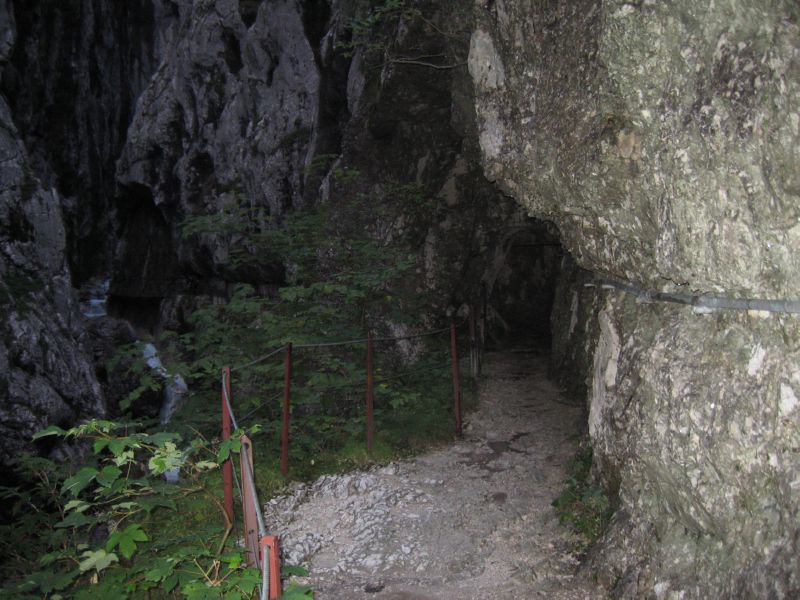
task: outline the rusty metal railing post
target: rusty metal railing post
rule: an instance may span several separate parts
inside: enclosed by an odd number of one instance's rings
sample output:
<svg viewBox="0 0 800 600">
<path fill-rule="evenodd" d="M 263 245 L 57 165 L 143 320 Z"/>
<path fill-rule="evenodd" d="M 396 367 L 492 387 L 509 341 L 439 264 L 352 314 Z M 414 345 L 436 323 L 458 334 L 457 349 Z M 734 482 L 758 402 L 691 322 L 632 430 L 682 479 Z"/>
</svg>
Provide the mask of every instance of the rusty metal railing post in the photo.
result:
<svg viewBox="0 0 800 600">
<path fill-rule="evenodd" d="M 228 404 L 231 399 L 231 385 L 230 378 L 231 374 L 229 366 L 222 369 L 222 388 L 221 392 L 222 414 L 222 438 L 224 442 L 229 439 L 231 435 L 231 416 L 228 408 Z M 233 524 L 234 513 L 233 502 L 232 461 L 230 458 L 223 463 L 223 479 L 224 499 L 223 508 L 230 524 Z"/>
<path fill-rule="evenodd" d="M 277 536 L 262 536 L 260 541 L 261 551 L 261 560 L 268 564 L 262 566 L 262 572 L 268 573 L 268 596 L 269 600 L 278 599 L 281 594 L 281 569 L 280 560 L 279 541 Z"/>
<path fill-rule="evenodd" d="M 288 455 L 289 433 L 290 396 L 291 386 L 292 360 L 292 343 L 286 344 L 284 367 L 284 388 L 281 441 L 280 470 L 284 476 L 288 474 Z"/>
<path fill-rule="evenodd" d="M 457 339 L 455 323 L 451 321 L 450 329 L 451 347 L 452 374 L 453 384 L 455 422 L 455 431 L 457 436 L 462 436 L 461 398 L 460 377 L 458 361 Z"/>
<path fill-rule="evenodd" d="M 373 354 L 374 352 L 372 334 L 368 331 L 367 342 L 366 375 L 366 442 L 367 450 L 370 454 L 373 450 L 374 434 L 374 389 L 373 366 Z"/>
<path fill-rule="evenodd" d="M 250 479 L 250 474 L 254 473 L 252 441 L 244 434 L 240 439 L 242 444 L 240 454 L 240 465 L 242 513 L 242 519 L 244 526 L 244 538 L 247 564 L 252 567 L 257 567 L 259 563 L 259 537 L 260 533 L 255 503 L 257 497 L 255 491 L 252 487 L 254 482 Z"/>
</svg>

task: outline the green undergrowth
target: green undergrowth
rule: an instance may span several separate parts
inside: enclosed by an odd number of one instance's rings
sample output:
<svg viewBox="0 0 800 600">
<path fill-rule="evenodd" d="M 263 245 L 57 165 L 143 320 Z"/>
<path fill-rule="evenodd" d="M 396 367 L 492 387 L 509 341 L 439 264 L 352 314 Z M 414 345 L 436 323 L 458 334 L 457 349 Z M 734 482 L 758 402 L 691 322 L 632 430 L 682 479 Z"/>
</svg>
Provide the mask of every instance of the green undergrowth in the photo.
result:
<svg viewBox="0 0 800 600">
<path fill-rule="evenodd" d="M 0 531 L 0 549 L 4 580 L 0 598 L 234 599 L 256 597 L 260 573 L 246 565 L 238 527 L 229 531 L 222 507 L 221 465 L 240 451 L 239 435 L 246 433 L 253 443 L 256 486 L 262 503 L 285 490 L 289 483 L 389 462 L 454 438 L 454 421 L 448 331 L 406 342 L 375 341 L 375 439 L 372 453 L 365 450 L 365 343 L 307 348 L 299 345 L 363 339 L 369 331 L 377 338 L 390 337 L 393 331 L 422 332 L 446 325 L 443 315 L 432 315 L 431 302 L 417 285 L 422 230 L 413 224 L 428 221 L 434 204 L 413 184 L 384 185 L 380 194 L 301 211 L 277 223 L 244 198 L 226 195 L 219 212 L 189 218 L 183 232 L 227 248 L 231 268 L 256 279 L 279 268 L 286 276 L 276 289 L 243 282 L 230 285 L 230 295 L 197 307 L 181 331 L 167 332 L 155 341 L 164 363 L 187 380 L 191 392 L 169 424 L 169 434 L 133 417 L 148 413 L 147 396 L 157 392 L 161 381 L 144 364 L 140 345 L 123 348 L 120 357 L 142 384 L 119 404 L 127 423 L 93 421 L 65 431 L 54 426 L 37 436 L 43 451 L 65 442 L 80 459 L 61 462 L 22 456 L 15 466 L 18 485 L 0 489 L 10 517 Z M 282 349 L 290 342 L 296 345 L 293 357 L 288 477 L 279 472 L 279 454 L 284 363 Z M 239 428 L 229 440 L 221 440 L 221 371 L 233 366 L 231 402 Z M 297 586 L 287 588 L 284 599 L 312 597 L 313 591 Z M 163 475 L 172 468 L 180 468 L 181 482 L 168 485 Z M 475 399 L 464 393 L 464 409 L 469 410 Z M 467 355 L 462 338 L 460 356 Z"/>
<path fill-rule="evenodd" d="M 236 498 L 235 528 L 227 530 L 222 504 L 221 464 L 240 450 L 238 435 L 247 434 L 253 442 L 256 484 L 262 504 L 283 491 L 290 482 L 382 464 L 453 439 L 452 391 L 444 373 L 438 383 L 434 377 L 425 386 L 426 394 L 405 391 L 406 403 L 393 408 L 389 405 L 376 408 L 376 434 L 373 452 L 366 451 L 362 419 L 293 419 L 289 477 L 284 477 L 278 469 L 278 424 L 253 416 L 247 429 L 235 431 L 227 443 L 205 434 L 189 423 L 187 416 L 203 413 L 197 398 L 185 406 L 174 424 L 195 437 L 173 432 L 139 431 L 137 424 L 93 421 L 67 431 L 52 427 L 38 435 L 39 439 L 66 439 L 92 450 L 82 463 L 58 463 L 44 458 L 22 457 L 15 466 L 22 486 L 0 489 L 0 494 L 11 510 L 14 522 L 0 526 L 0 551 L 5 585 L 0 590 L 0 598 L 74 598 L 79 599 L 112 598 L 182 599 L 255 598 L 260 577 L 256 569 L 248 568 L 240 545 L 242 515 Z M 313 598 L 312 590 L 289 583 L 283 598 Z M 164 482 L 163 473 L 173 467 L 180 467 L 181 481 L 177 485 Z M 472 407 L 475 399 L 468 392 L 463 399 L 466 411 Z M 298 573 L 296 566 L 285 565 L 290 572 Z"/>
<path fill-rule="evenodd" d="M 301 404 L 291 413 L 289 443 L 289 474 L 284 478 L 279 469 L 281 416 L 279 411 L 281 398 L 274 396 L 272 406 L 262 405 L 253 412 L 253 405 L 234 398 L 233 404 L 240 426 L 257 427 L 256 432 L 251 435 L 256 469 L 257 486 L 262 497 L 269 498 L 283 491 L 289 481 L 310 481 L 324 474 L 340 473 L 385 463 L 415 454 L 436 445 L 452 441 L 456 435 L 450 366 L 428 373 L 429 379 L 382 390 L 377 387 L 375 397 L 374 440 L 372 452 L 367 451 L 364 409 L 365 395 L 363 381 L 354 386 L 354 392 L 349 397 L 352 410 L 331 414 L 322 413 L 319 403 Z M 209 437 L 218 433 L 220 419 L 219 400 L 215 397 L 196 395 L 178 411 L 173 424 L 178 430 L 201 427 Z M 476 400 L 471 392 L 464 391 L 462 400 L 463 412 L 473 410 Z M 234 378 L 232 395 L 235 396 L 236 382 Z"/>
<path fill-rule="evenodd" d="M 188 442 L 176 433 L 140 431 L 137 424 L 94 420 L 68 430 L 52 427 L 37 435 L 40 440 L 58 439 L 71 443 L 75 451 L 85 450 L 85 459 L 59 463 L 43 458 L 21 456 L 14 465 L 19 485 L 0 489 L 11 522 L 0 526 L 0 553 L 3 559 L 3 582 L 0 597 L 21 599 L 44 598 L 104 599 L 109 598 L 252 598 L 261 579 L 257 570 L 247 567 L 224 518 L 217 492 L 220 460 L 233 449 L 230 444 L 219 444 L 197 437 Z M 175 466 L 181 469 L 182 477 L 180 484 L 168 484 L 163 474 Z"/>
<path fill-rule="evenodd" d="M 607 529 L 613 512 L 612 504 L 602 488 L 593 482 L 590 474 L 591 470 L 593 453 L 591 445 L 584 440 L 569 466 L 565 489 L 553 503 L 561 523 L 571 528 L 580 538 L 578 549 L 580 553 L 585 553 Z"/>
</svg>

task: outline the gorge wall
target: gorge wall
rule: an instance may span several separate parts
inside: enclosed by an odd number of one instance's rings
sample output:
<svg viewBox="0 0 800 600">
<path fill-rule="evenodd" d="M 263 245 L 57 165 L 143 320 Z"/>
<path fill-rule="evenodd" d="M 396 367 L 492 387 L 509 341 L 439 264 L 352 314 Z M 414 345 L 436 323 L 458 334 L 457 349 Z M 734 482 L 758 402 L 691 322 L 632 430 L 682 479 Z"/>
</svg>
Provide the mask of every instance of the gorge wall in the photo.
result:
<svg viewBox="0 0 800 600">
<path fill-rule="evenodd" d="M 625 2 L 621 1 L 535 2 L 499 0 L 476 7 L 477 23 L 471 38 L 469 68 L 475 87 L 481 149 L 487 174 L 534 215 L 555 221 L 578 266 L 646 290 L 794 300 L 800 298 L 800 274 L 795 256 L 800 240 L 797 146 L 800 133 L 800 10 L 795 2 Z M 587 373 L 589 431 L 595 451 L 595 473 L 620 500 L 611 528 L 591 559 L 602 581 L 621 597 L 738 597 L 781 598 L 800 594 L 798 504 L 800 481 L 800 363 L 797 315 L 738 311 L 699 314 L 690 307 L 648 302 L 648 295 L 585 287 L 577 274 L 561 284 L 562 299 L 554 316 L 556 360 Z"/>
<path fill-rule="evenodd" d="M 71 232 L 65 225 L 64 208 L 71 203 L 62 192 L 46 154 L 53 146 L 36 144 L 32 152 L 24 138 L 37 128 L 34 123 L 20 118 L 13 106 L 24 111 L 30 108 L 22 99 L 26 90 L 41 98 L 40 109 L 49 106 L 51 119 L 68 108 L 54 99 L 56 84 L 45 77 L 40 80 L 13 63 L 21 44 L 31 44 L 23 54 L 27 60 L 38 55 L 35 41 L 19 31 L 32 23 L 17 20 L 15 3 L 3 1 L 0 5 L 0 65 L 4 91 L 0 99 L 0 247 L 0 424 L 0 462 L 5 463 L 22 449 L 30 449 L 31 435 L 50 424 L 69 425 L 81 419 L 106 415 L 106 406 L 88 354 L 88 340 L 80 319 L 68 257 Z M 66 32 L 58 27 L 50 28 L 51 41 L 57 48 L 62 40 L 68 46 L 80 39 L 81 25 L 93 31 L 94 21 L 88 16 L 75 31 Z M 60 71 L 51 61 L 39 60 L 36 66 L 52 75 Z M 76 73 L 68 70 L 62 74 L 66 78 Z M 66 51 L 59 60 L 66 60 L 71 54 Z M 72 42 L 64 41 L 63 35 L 72 36 Z M 36 112 L 36 118 L 47 118 Z"/>
<path fill-rule="evenodd" d="M 421 2 L 414 5 L 426 19 L 406 18 L 393 13 L 377 23 L 370 39 L 352 40 L 350 26 L 360 5 L 356 2 L 252 2 L 216 1 L 173 3 L 173 18 L 166 28 L 163 61 L 139 100 L 117 167 L 120 236 L 116 248 L 110 289 L 112 300 L 125 315 L 162 326 L 181 327 L 181 318 L 199 301 L 225 297 L 235 282 L 249 282 L 265 293 L 284 280 L 283 266 L 264 261 L 260 267 L 239 267 L 230 255 L 242 246 L 241 235 L 204 233 L 187 236 L 181 230 L 187 220 L 226 212 L 247 214 L 255 231 L 276 226 L 287 212 L 320 202 L 334 204 L 354 198 L 380 203 L 411 186 L 428 202 L 425 212 L 403 214 L 403 236 L 417 238 L 423 287 L 435 288 L 440 298 L 432 313 L 474 297 L 478 276 L 465 283 L 464 274 L 486 267 L 476 245 L 490 246 L 501 223 L 525 217 L 484 178 L 474 137 L 469 81 L 463 68 L 468 48 L 471 14 L 460 2 Z M 158 314 L 136 315 L 145 305 Z M 431 57 L 429 63 L 407 59 L 421 55 Z"/>
<path fill-rule="evenodd" d="M 584 286 L 586 270 L 648 290 L 739 297 L 800 299 L 797 143 L 800 136 L 800 9 L 790 0 L 716 2 L 457 0 L 407 2 L 413 10 L 375 23 L 368 38 L 354 39 L 349 26 L 363 3 L 340 0 L 153 0 L 59 3 L 0 0 L 0 153 L 0 449 L 3 462 L 22 449 L 37 429 L 107 414 L 72 287 L 94 275 L 110 276 L 112 301 L 120 312 L 144 329 L 179 328 L 197 302 L 222 302 L 236 283 L 251 283 L 266 295 L 286 277 L 280 263 L 244 270 L 230 260 L 237 234 L 183 234 L 187 219 L 225 213 L 249 215 L 253 228 L 270 228 L 293 209 L 354 198 L 400 200 L 408 185 L 427 202 L 402 228 L 420 251 L 414 286 L 432 293 L 431 316 L 478 298 L 481 281 L 520 290 L 503 270 L 510 242 L 519 230 L 552 242 L 552 230 L 528 220 L 527 214 L 555 223 L 571 256 L 563 259 L 552 319 L 554 364 L 576 393 L 586 393 L 596 475 L 619 501 L 612 527 L 591 557 L 593 567 L 614 595 L 624 597 L 791 597 L 800 593 L 796 556 L 798 552 L 800 340 L 796 315 L 737 312 L 695 313 L 691 307 L 649 302 L 647 295 Z"/>
<path fill-rule="evenodd" d="M 51 318 L 68 318 L 75 331 L 53 344 L 54 354 L 80 361 L 81 369 L 52 365 L 37 353 L 27 369 L 55 380 L 52 393 L 60 400 L 35 418 L 12 416 L 35 395 L 15 386 L 8 389 L 8 454 L 29 446 L 30 433 L 51 424 L 66 424 L 106 412 L 119 398 L 103 399 L 96 386 L 105 366 L 92 373 L 85 329 L 75 310 L 75 287 L 91 277 L 110 278 L 110 309 L 145 333 L 186 327 L 185 317 L 201 302 L 223 302 L 237 283 L 248 283 L 267 295 L 285 280 L 284 266 L 268 259 L 244 267 L 230 258 L 235 251 L 249 251 L 239 231 L 186 235 L 184 225 L 192 219 L 224 214 L 246 217 L 250 233 L 276 227 L 288 212 L 320 202 L 334 204 L 358 197 L 363 202 L 403 203 L 411 195 L 424 199 L 423 209 L 402 211 L 402 235 L 419 251 L 414 287 L 431 294 L 430 317 L 478 298 L 480 277 L 502 268 L 504 228 L 527 227 L 528 219 L 513 201 L 503 196 L 483 175 L 476 143 L 470 80 L 465 67 L 472 21 L 471 8 L 460 1 L 416 3 L 414 16 L 394 13 L 376 23 L 366 37 L 354 40 L 349 26 L 363 6 L 358 2 L 144 0 L 122 4 L 76 0 L 68 4 L 3 2 L 8 29 L 2 91 L 8 104 L 9 142 L 20 155 L 18 169 L 27 175 L 7 191 L 7 209 L 30 204 L 31 189 L 46 198 L 57 236 L 28 238 L 9 211 L 9 241 L 45 255 L 55 267 L 31 266 L 20 281 L 34 287 L 57 267 L 69 308 L 40 297 L 31 303 Z M 131 341 L 123 323 L 92 323 L 96 354 L 107 359 L 114 340 Z M 59 379 L 83 371 L 86 387 L 74 390 Z M 17 334 L 21 354 L 39 346 L 34 336 Z M 44 228 L 31 214 L 23 226 Z M 47 322 L 42 331 L 61 331 Z M 2 315 L 11 324 L 13 312 Z"/>
</svg>

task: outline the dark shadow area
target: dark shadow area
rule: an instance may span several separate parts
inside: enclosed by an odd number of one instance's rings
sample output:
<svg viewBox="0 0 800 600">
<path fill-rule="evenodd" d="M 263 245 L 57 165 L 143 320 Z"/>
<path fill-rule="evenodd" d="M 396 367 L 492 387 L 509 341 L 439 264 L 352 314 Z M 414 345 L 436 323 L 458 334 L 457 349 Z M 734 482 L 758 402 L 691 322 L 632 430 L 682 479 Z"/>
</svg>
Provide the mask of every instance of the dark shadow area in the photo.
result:
<svg viewBox="0 0 800 600">
<path fill-rule="evenodd" d="M 510 227 L 502 237 L 502 242 L 495 254 L 493 269 L 486 280 L 485 295 L 486 343 L 489 350 L 504 349 L 549 352 L 551 341 L 550 317 L 553 306 L 555 289 L 560 271 L 564 253 L 556 227 L 552 223 L 528 218 L 525 223 Z"/>
<path fill-rule="evenodd" d="M 110 315 L 125 319 L 138 328 L 152 330 L 158 322 L 160 304 L 163 299 L 177 293 L 180 276 L 176 252 L 172 242 L 172 233 L 168 221 L 154 202 L 150 190 L 138 184 L 123 188 L 117 203 L 120 229 L 113 266 L 108 299 L 108 310 Z"/>
</svg>

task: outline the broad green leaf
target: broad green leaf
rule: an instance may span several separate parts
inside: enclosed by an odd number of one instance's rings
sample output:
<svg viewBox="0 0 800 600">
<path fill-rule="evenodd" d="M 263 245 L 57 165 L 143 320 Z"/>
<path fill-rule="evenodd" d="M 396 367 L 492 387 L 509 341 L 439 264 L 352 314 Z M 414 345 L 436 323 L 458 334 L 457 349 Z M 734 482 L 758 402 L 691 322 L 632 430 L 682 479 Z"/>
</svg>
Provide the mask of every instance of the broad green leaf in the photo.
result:
<svg viewBox="0 0 800 600">
<path fill-rule="evenodd" d="M 64 507 L 64 511 L 69 511 L 73 510 L 77 512 L 83 512 L 88 509 L 91 505 L 83 500 L 77 499 L 73 499 L 68 502 Z"/>
<path fill-rule="evenodd" d="M 184 594 L 187 600 L 216 600 L 222 598 L 222 591 L 217 587 L 209 587 L 204 581 L 194 580 L 182 586 L 181 592 Z"/>
<path fill-rule="evenodd" d="M 77 569 L 66 573 L 56 573 L 49 571 L 42 571 L 31 574 L 26 580 L 36 585 L 36 587 L 44 593 L 49 594 L 54 591 L 62 590 L 71 584 L 80 573 Z"/>
<path fill-rule="evenodd" d="M 167 559 L 160 561 L 156 567 L 150 570 L 145 573 L 145 580 L 153 582 L 159 582 L 172 575 L 176 565 L 175 561 L 168 557 Z"/>
<path fill-rule="evenodd" d="M 167 577 L 166 577 L 162 585 L 163 592 L 170 593 L 178 584 L 181 576 L 177 573 L 173 573 Z"/>
<path fill-rule="evenodd" d="M 223 462 L 229 459 L 231 452 L 235 453 L 239 453 L 241 449 L 241 441 L 236 437 L 232 437 L 227 440 L 223 441 L 220 445 L 218 453 L 218 458 L 219 462 Z"/>
<path fill-rule="evenodd" d="M 194 467 L 199 471 L 216 469 L 218 466 L 218 464 L 210 461 L 199 461 L 194 463 Z"/>
<path fill-rule="evenodd" d="M 96 477 L 97 482 L 104 487 L 109 487 L 121 476 L 122 472 L 117 466 L 107 465 L 102 470 Z"/>
<path fill-rule="evenodd" d="M 130 559 L 136 551 L 138 542 L 142 542 L 149 541 L 149 539 L 139 524 L 131 524 L 123 530 L 118 530 L 111 534 L 106 544 L 106 550 L 111 551 L 117 546 L 125 559 Z"/>
<path fill-rule="evenodd" d="M 243 557 L 241 552 L 232 552 L 222 556 L 220 559 L 223 563 L 227 564 L 230 569 L 234 570 L 238 568 L 243 562 Z"/>
<path fill-rule="evenodd" d="M 68 491 L 76 496 L 94 479 L 98 472 L 97 469 L 89 467 L 84 467 L 71 477 L 65 480 L 62 486 L 62 494 Z"/>
<path fill-rule="evenodd" d="M 260 570 L 253 568 L 248 568 L 237 576 L 237 585 L 245 594 L 252 594 L 258 585 L 260 586 L 262 576 Z"/>
<path fill-rule="evenodd" d="M 105 552 L 107 550 L 100 549 L 93 551 L 89 550 L 82 554 L 83 559 L 79 564 L 79 568 L 82 573 L 92 569 L 95 569 L 98 573 L 108 567 L 113 563 L 118 562 L 117 554 Z"/>
<path fill-rule="evenodd" d="M 162 474 L 167 471 L 172 469 L 181 467 L 184 461 L 183 454 L 176 446 L 173 442 L 166 441 L 162 448 L 158 448 L 148 463 L 148 467 L 153 474 L 158 475 Z"/>
<path fill-rule="evenodd" d="M 131 451 L 131 449 L 140 447 L 139 442 L 129 437 L 123 437 L 119 438 L 115 438 L 109 441 L 108 447 L 114 456 L 119 458 L 121 456 Z"/>
<path fill-rule="evenodd" d="M 108 446 L 111 441 L 109 438 L 99 438 L 95 440 L 93 446 L 93 450 L 95 454 L 99 454 L 102 450 Z"/>
<path fill-rule="evenodd" d="M 172 499 L 155 496 L 151 497 L 140 497 L 137 501 L 140 506 L 148 513 L 152 512 L 152 510 L 158 507 L 162 507 L 167 508 L 173 511 L 177 509 L 176 505 Z"/>
<path fill-rule="evenodd" d="M 77 528 L 87 525 L 97 523 L 97 518 L 87 515 L 82 512 L 72 512 L 63 520 L 55 524 L 55 528 L 68 528 L 72 527 Z"/>
<path fill-rule="evenodd" d="M 117 466 L 122 466 L 129 463 L 133 462 L 135 458 L 133 450 L 127 450 L 115 455 L 114 462 Z"/>
<path fill-rule="evenodd" d="M 39 564 L 43 566 L 47 566 L 59 560 L 71 556 L 63 550 L 58 550 L 42 555 L 39 559 Z"/>
<path fill-rule="evenodd" d="M 61 436 L 65 435 L 66 431 L 61 428 L 54 425 L 36 433 L 32 436 L 32 440 L 37 440 L 44 437 L 56 435 Z"/>
</svg>

